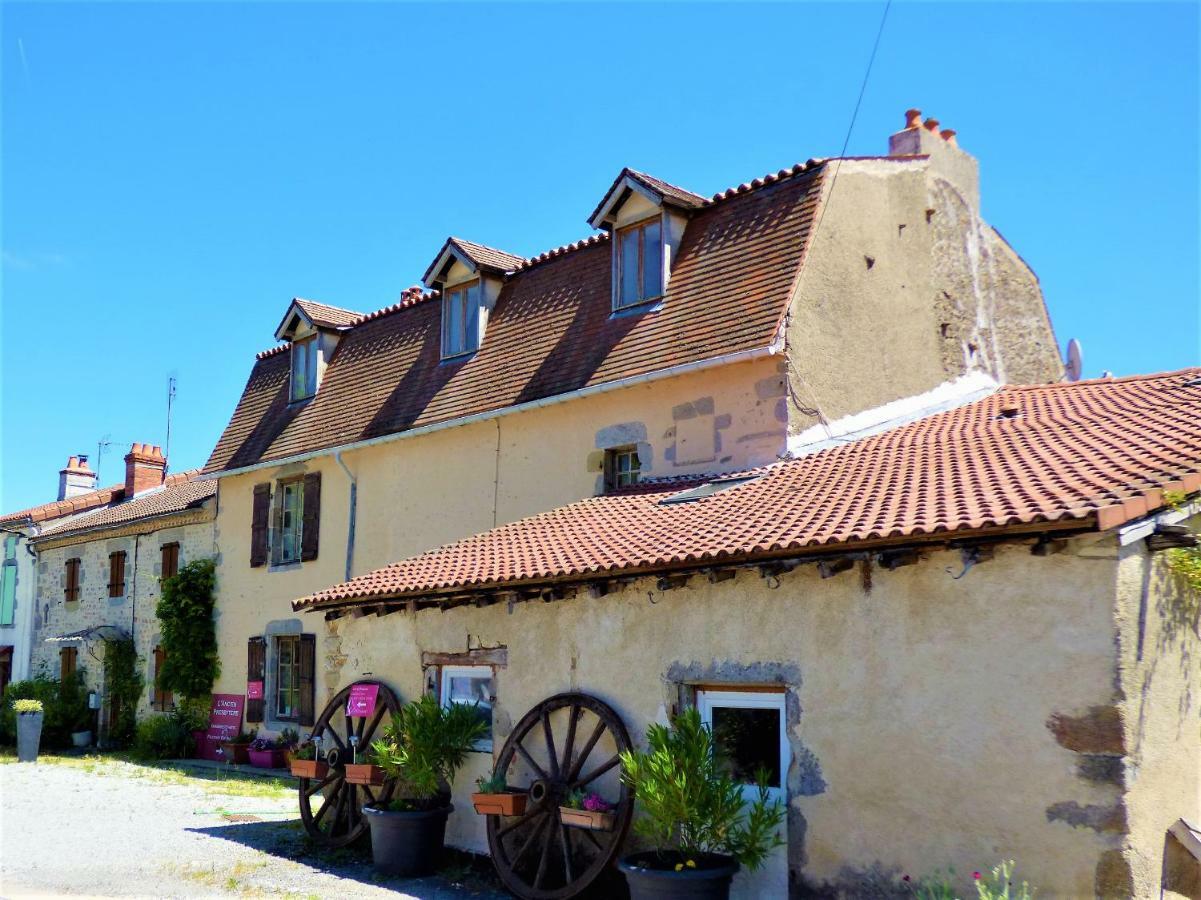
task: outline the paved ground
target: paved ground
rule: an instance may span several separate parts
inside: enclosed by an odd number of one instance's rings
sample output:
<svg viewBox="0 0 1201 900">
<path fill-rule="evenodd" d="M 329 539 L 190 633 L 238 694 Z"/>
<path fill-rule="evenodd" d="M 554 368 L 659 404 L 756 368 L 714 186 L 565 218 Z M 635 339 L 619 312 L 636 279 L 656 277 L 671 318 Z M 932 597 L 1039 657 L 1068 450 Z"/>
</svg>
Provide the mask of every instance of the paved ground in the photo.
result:
<svg viewBox="0 0 1201 900">
<path fill-rule="evenodd" d="M 308 841 L 297 816 L 296 799 L 287 782 L 229 779 L 222 773 L 189 773 L 92 757 L 18 765 L 9 758 L 0 765 L 0 898 L 71 896 L 118 897 L 189 897 L 278 896 L 297 898 L 421 898 L 425 900 L 500 900 L 492 881 L 462 865 L 444 870 L 437 878 L 418 880 L 376 879 L 368 848 L 319 854 Z"/>
</svg>

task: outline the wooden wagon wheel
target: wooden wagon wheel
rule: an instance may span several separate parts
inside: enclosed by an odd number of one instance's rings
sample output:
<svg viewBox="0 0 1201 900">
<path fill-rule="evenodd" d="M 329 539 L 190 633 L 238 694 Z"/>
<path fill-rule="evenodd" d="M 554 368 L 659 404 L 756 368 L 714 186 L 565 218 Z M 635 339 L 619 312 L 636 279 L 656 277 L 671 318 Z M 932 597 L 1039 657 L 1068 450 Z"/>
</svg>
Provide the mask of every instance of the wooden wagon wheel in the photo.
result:
<svg viewBox="0 0 1201 900">
<path fill-rule="evenodd" d="M 388 802 L 396 785 L 390 780 L 377 787 L 347 783 L 344 777 L 345 765 L 352 761 L 352 735 L 356 737 L 358 761 L 362 761 L 377 731 L 400 706 L 389 687 L 374 681 L 360 681 L 355 684 L 379 684 L 374 714 L 368 718 L 352 718 L 346 715 L 346 703 L 353 685 L 346 686 L 327 705 L 311 731 L 310 739 L 318 737 L 321 756 L 330 768 L 323 780 L 300 778 L 298 790 L 301 818 L 307 833 L 324 846 L 341 847 L 351 844 L 367 831 L 368 824 L 361 810 L 363 805 Z"/>
<path fill-rule="evenodd" d="M 581 894 L 611 867 L 629 830 L 633 810 L 633 794 L 620 780 L 619 753 L 631 748 L 628 732 L 615 712 L 600 700 L 582 693 L 565 693 L 550 697 L 529 711 L 512 731 L 496 761 L 496 771 L 506 773 L 510 789 L 529 792 L 525 813 L 516 817 L 488 816 L 487 831 L 492 860 L 500 878 L 513 893 L 528 900 L 562 900 Z M 572 790 L 595 791 L 616 804 L 613 831 L 589 831 L 562 825 L 558 809 Z"/>
</svg>

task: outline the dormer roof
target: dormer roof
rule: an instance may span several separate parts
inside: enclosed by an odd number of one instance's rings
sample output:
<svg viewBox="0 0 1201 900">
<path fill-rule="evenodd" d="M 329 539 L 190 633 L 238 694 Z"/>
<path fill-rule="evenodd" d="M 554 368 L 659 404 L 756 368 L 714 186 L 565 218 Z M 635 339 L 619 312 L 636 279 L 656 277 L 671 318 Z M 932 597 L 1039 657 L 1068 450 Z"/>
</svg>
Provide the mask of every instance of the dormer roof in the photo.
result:
<svg viewBox="0 0 1201 900">
<path fill-rule="evenodd" d="M 362 317 L 362 313 L 302 298 L 294 298 L 275 333 L 277 340 L 290 340 L 299 327 L 302 321 L 314 328 L 328 330 L 341 330 L 347 328 L 354 322 Z"/>
<path fill-rule="evenodd" d="M 428 287 L 432 287 L 443 279 L 447 271 L 456 259 L 475 274 L 503 275 L 520 269 L 525 262 L 524 258 L 501 250 L 453 236 L 446 240 L 434 262 L 427 269 L 421 281 Z"/>
<path fill-rule="evenodd" d="M 692 192 L 654 177 L 627 167 L 621 171 L 588 220 L 592 227 L 600 229 L 611 227 L 617 211 L 633 192 L 639 193 L 656 205 L 673 207 L 684 210 L 698 209 L 706 204 L 706 199 Z"/>
</svg>

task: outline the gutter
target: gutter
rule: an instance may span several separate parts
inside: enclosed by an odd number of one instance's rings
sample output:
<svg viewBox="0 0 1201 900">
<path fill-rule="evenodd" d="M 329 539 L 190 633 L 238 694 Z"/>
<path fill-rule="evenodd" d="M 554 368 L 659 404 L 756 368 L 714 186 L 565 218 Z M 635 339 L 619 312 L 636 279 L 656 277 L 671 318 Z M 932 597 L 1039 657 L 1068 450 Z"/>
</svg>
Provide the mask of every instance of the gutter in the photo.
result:
<svg viewBox="0 0 1201 900">
<path fill-rule="evenodd" d="M 305 461 L 332 453 L 365 448 L 495 419 L 603 393 L 732 364 L 766 358 L 780 352 L 774 347 L 762 347 L 661 369 L 552 396 L 418 427 L 365 440 L 342 444 L 231 469 L 225 469 L 197 476 L 196 481 L 207 481 Z"/>
<path fill-rule="evenodd" d="M 347 539 L 345 571 L 345 580 L 350 582 L 352 575 L 357 507 L 357 479 L 350 471 L 342 459 L 342 450 L 337 450 L 333 455 L 335 460 L 345 473 L 350 483 L 349 500 L 349 517 Z"/>
</svg>

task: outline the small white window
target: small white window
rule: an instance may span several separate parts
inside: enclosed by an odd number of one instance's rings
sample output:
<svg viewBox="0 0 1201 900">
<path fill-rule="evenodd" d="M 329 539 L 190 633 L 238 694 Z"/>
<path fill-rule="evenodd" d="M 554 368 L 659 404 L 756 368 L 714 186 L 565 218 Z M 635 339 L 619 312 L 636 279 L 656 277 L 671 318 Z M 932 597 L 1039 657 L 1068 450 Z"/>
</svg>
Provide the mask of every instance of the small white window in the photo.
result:
<svg viewBox="0 0 1201 900">
<path fill-rule="evenodd" d="M 621 447 L 607 450 L 605 457 L 605 469 L 606 489 L 613 490 L 635 484 L 640 480 L 641 464 L 637 450 L 633 447 Z"/>
<path fill-rule="evenodd" d="M 487 729 L 485 736 L 476 743 L 476 750 L 492 751 L 492 708 L 494 693 L 493 669 L 488 666 L 443 666 L 441 670 L 441 705 L 446 708 L 455 703 L 473 706 Z"/>
<path fill-rule="evenodd" d="M 697 692 L 697 704 L 703 721 L 712 728 L 716 742 L 726 756 L 733 778 L 745 784 L 744 792 L 749 798 L 757 795 L 756 773 L 762 769 L 768 772 L 768 783 L 773 799 L 786 800 L 785 786 L 790 760 L 790 750 L 787 737 L 784 693 L 725 690 L 702 690 Z"/>
<path fill-rule="evenodd" d="M 293 342 L 291 353 L 291 400 L 295 402 L 312 396 L 316 390 L 318 359 L 318 349 L 317 334 Z"/>
<path fill-rule="evenodd" d="M 478 350 L 480 283 L 476 281 L 445 290 L 443 298 L 442 333 L 442 357 L 449 358 Z"/>
<path fill-rule="evenodd" d="M 615 298 L 615 307 L 619 309 L 638 305 L 659 298 L 663 292 L 663 257 L 661 220 L 657 217 L 620 229 L 617 233 L 617 277 L 618 285 Z"/>
</svg>

